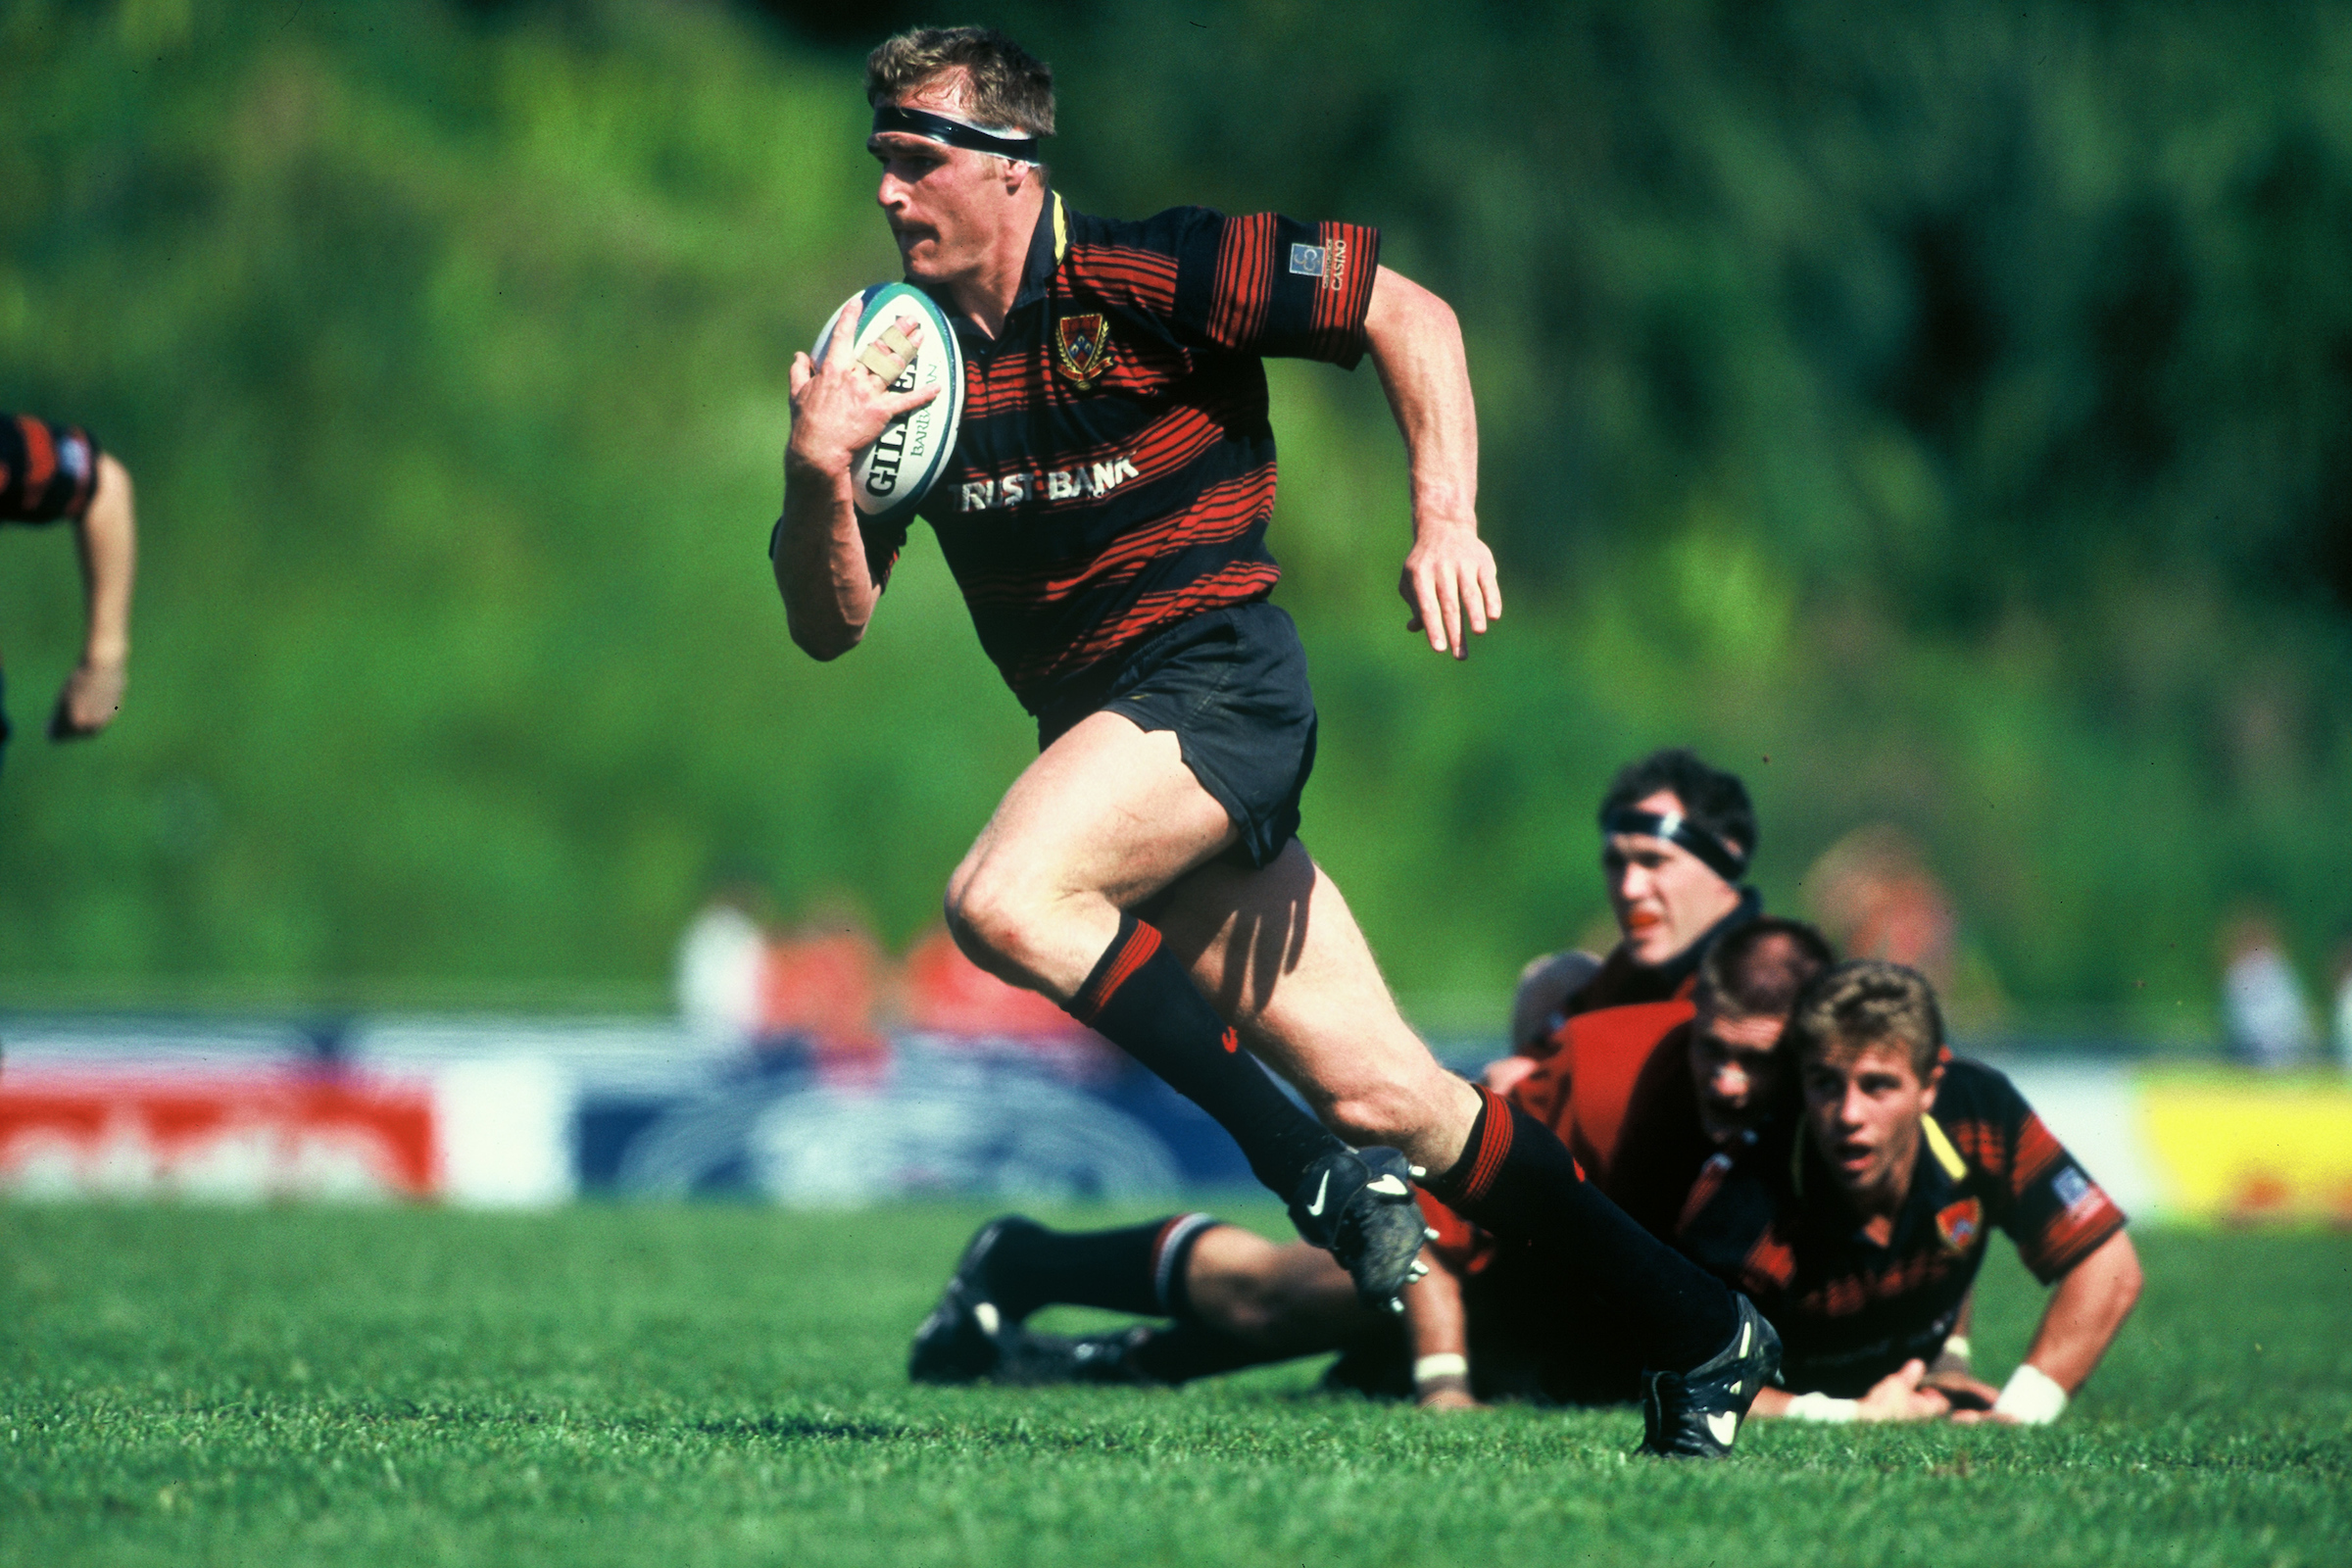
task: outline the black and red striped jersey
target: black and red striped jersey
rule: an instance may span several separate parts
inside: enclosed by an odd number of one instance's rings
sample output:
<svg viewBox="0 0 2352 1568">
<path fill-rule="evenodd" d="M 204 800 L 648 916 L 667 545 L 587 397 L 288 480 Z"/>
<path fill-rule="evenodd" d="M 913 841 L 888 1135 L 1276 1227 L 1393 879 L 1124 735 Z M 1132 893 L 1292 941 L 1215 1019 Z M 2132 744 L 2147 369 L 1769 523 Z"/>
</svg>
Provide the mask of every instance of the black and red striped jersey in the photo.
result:
<svg viewBox="0 0 2352 1568">
<path fill-rule="evenodd" d="M 1747 1294 L 1784 1339 L 1784 1379 L 1791 1390 L 1856 1397 L 1910 1358 L 1932 1360 L 1954 1326 L 1995 1226 L 2009 1234 L 2029 1268 L 2045 1284 L 2053 1282 L 2124 1227 L 2126 1216 L 2058 1142 L 2005 1076 L 1981 1063 L 1954 1056 L 1946 1062 L 1908 1194 L 1885 1247 L 1870 1239 L 1800 1125 L 1774 1128 L 1738 1160 L 1710 1159 L 1689 1197 L 1676 1239 L 1682 1250 L 1709 1271 Z"/>
<path fill-rule="evenodd" d="M 94 491 L 98 472 L 99 446 L 79 427 L 55 425 L 28 415 L 0 414 L 0 523 L 43 523 L 83 516 Z"/>
<path fill-rule="evenodd" d="M 1276 456 L 1262 357 L 1305 357 L 1352 368 L 1361 355 L 1380 237 L 1371 227 L 1181 207 L 1136 222 L 1074 213 L 1049 188 L 1020 288 L 1001 334 L 993 339 L 937 294 L 956 327 L 965 360 L 965 406 L 953 464 L 923 504 L 988 653 L 1027 710 L 1039 714 L 1086 691 L 1088 672 L 1160 629 L 1206 611 L 1265 598 L 1280 574 L 1264 539 L 1276 493 Z M 877 558 L 895 556 L 905 529 L 868 541 Z"/>
</svg>

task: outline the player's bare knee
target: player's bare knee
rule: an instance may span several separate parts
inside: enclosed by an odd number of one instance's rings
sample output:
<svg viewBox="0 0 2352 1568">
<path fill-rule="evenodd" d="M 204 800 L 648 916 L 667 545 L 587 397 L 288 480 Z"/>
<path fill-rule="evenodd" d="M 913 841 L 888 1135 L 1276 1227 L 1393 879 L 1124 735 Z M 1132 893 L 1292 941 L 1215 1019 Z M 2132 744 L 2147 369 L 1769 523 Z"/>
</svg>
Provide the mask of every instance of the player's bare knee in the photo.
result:
<svg viewBox="0 0 2352 1568">
<path fill-rule="evenodd" d="M 996 974 L 1032 972 L 1036 931 L 1050 914 L 1046 904 L 1016 879 L 997 873 L 986 860 L 976 864 L 967 861 L 951 880 L 945 904 L 946 922 L 958 948 L 980 967 Z"/>
</svg>

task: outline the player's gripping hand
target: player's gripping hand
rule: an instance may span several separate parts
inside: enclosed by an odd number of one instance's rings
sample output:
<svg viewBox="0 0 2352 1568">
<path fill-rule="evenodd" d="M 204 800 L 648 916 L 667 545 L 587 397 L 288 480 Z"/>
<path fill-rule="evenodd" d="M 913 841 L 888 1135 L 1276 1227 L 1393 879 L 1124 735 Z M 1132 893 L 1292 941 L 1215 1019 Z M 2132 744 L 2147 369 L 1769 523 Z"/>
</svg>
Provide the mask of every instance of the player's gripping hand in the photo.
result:
<svg viewBox="0 0 2352 1568">
<path fill-rule="evenodd" d="M 1990 1409 L 1999 1396 L 1999 1390 L 1962 1371 L 1932 1372 L 1923 1381 L 1922 1388 L 1942 1394 L 1950 1403 L 1957 1419 L 1960 1414 Z"/>
<path fill-rule="evenodd" d="M 122 704 L 126 678 L 123 662 L 83 660 L 69 676 L 60 693 L 47 732 L 53 741 L 88 738 L 99 733 L 114 719 Z"/>
<path fill-rule="evenodd" d="M 1937 1419 L 1951 1412 L 1950 1401 L 1938 1391 L 1921 1386 L 1927 1369 L 1924 1361 L 1915 1358 L 1872 1387 L 1859 1400 L 1855 1418 L 1865 1421 L 1918 1421 Z"/>
<path fill-rule="evenodd" d="M 790 374 L 792 428 L 786 454 L 787 466 L 801 466 L 832 477 L 847 474 L 854 455 L 876 440 L 889 423 L 935 399 L 939 386 L 903 393 L 887 390 L 903 371 L 924 329 L 916 317 L 902 317 L 895 325 L 909 347 L 903 355 L 878 338 L 862 352 L 854 351 L 859 300 L 854 297 L 844 309 L 820 363 L 806 353 L 795 353 Z"/>
<path fill-rule="evenodd" d="M 1412 612 L 1406 629 L 1426 633 L 1433 650 L 1466 659 L 1468 636 L 1486 633 L 1490 620 L 1501 617 L 1502 604 L 1493 552 L 1476 534 L 1474 523 L 1423 522 L 1417 517 L 1416 540 L 1404 563 L 1398 591 Z"/>
</svg>

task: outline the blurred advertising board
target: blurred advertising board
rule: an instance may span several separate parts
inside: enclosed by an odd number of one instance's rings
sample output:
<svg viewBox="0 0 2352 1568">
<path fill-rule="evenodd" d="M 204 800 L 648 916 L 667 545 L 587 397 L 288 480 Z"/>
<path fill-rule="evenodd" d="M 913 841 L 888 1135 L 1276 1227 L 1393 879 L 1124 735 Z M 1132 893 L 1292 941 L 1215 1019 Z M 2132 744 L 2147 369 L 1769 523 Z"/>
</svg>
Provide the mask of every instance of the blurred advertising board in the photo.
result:
<svg viewBox="0 0 2352 1568">
<path fill-rule="evenodd" d="M 1219 1127 L 1154 1078 L 1092 1038 L 902 1032 L 841 1048 L 787 1035 L 749 1046 L 664 1021 L 498 1018 L 351 1020 L 323 1028 L 0 1017 L 0 1195 L 24 1199 L 160 1198 L 225 1201 L 418 1200 L 521 1208 L 586 1198 L 652 1200 L 715 1197 L 797 1205 L 842 1205 L 928 1196 L 1088 1200 L 1251 1188 L 1247 1162 Z M 2024 1054 L 1997 1059 L 2059 1137 L 2134 1217 L 2228 1223 L 2279 1221 L 2352 1224 L 2352 1089 L 2339 1080 L 2142 1067 L 2111 1059 Z M 1484 1054 L 1471 1047 L 1453 1064 L 1473 1071 Z"/>
<path fill-rule="evenodd" d="M 2140 1132 L 2166 1184 L 2163 1207 L 2169 1213 L 2233 1222 L 2315 1219 L 2352 1226 L 2352 1089 L 2339 1080 L 2305 1077 L 2257 1077 L 2213 1073 L 2148 1075 L 2138 1086 Z"/>
</svg>

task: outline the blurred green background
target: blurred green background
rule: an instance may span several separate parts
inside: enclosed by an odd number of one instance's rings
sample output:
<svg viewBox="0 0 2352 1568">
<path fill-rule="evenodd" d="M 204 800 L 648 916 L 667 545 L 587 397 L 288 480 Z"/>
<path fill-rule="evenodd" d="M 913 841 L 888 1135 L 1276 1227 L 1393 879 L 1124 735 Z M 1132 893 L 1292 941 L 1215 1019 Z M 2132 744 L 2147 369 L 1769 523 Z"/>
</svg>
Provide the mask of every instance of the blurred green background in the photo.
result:
<svg viewBox="0 0 2352 1568">
<path fill-rule="evenodd" d="M 1386 260 L 1456 303 L 1481 398 L 1484 523 L 1502 562 L 1509 615 L 1460 668 L 1406 636 L 1393 587 L 1407 532 L 1400 449 L 1370 372 L 1275 368 L 1285 480 L 1273 536 L 1326 717 L 1304 837 L 1348 891 L 1398 989 L 1433 1015 L 1492 1022 L 1520 960 L 1587 933 L 1602 912 L 1591 808 L 1613 767 L 1649 746 L 1686 741 L 1749 778 L 1765 821 L 1758 881 L 1792 910 L 1822 851 L 1867 823 L 1908 833 L 1957 908 L 1970 1016 L 2189 1043 L 2213 1028 L 2220 922 L 2249 900 L 2275 907 L 2307 978 L 2326 979 L 2352 907 L 2352 10 L 2340 5 L 1643 4 L 1008 4 L 991 14 L 1058 69 L 1057 184 L 1079 209 L 1133 216 L 1182 201 L 1380 223 Z M 661 1004 L 675 934 L 717 876 L 748 870 L 785 906 L 847 896 L 897 945 L 934 917 L 940 886 L 1034 738 L 979 651 L 930 537 L 920 528 L 866 646 L 827 667 L 791 649 L 761 553 L 777 499 L 789 358 L 848 291 L 896 271 L 862 146 L 861 53 L 913 11 L 791 4 L 0 3 L 0 405 L 86 422 L 138 476 L 144 546 L 129 704 L 101 742 L 52 749 L 32 733 L 76 649 L 79 611 L 65 538 L 0 533 L 0 633 L 20 733 L 0 779 L 0 1001 Z"/>
</svg>

